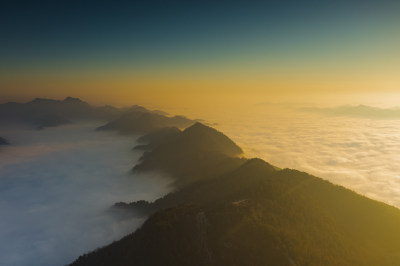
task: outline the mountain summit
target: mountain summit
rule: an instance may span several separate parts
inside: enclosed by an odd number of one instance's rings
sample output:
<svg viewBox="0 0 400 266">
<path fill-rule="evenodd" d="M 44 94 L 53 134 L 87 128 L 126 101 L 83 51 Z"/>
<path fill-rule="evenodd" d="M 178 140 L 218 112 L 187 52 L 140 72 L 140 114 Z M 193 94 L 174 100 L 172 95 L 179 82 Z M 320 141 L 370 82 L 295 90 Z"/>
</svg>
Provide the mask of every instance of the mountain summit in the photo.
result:
<svg viewBox="0 0 400 266">
<path fill-rule="evenodd" d="M 199 122 L 198 122 L 193 125 L 189 127 L 182 132 L 181 137 L 179 141 L 179 145 L 188 146 L 183 148 L 198 150 L 204 150 L 222 153 L 228 156 L 237 156 L 243 153 L 242 149 L 237 145 L 232 140 L 222 133 L 211 127 L 205 125 Z"/>
<path fill-rule="evenodd" d="M 192 126 L 165 139 L 164 134 L 155 135 L 164 138 L 154 149 L 144 155 L 141 163 L 134 168 L 138 170 L 161 170 L 171 175 L 177 182 L 175 191 L 151 203 L 143 201 L 116 204 L 116 208 L 139 215 L 151 215 L 140 229 L 116 242 L 80 257 L 72 264 L 77 266 L 106 265 L 120 266 L 129 265 L 194 265 L 198 266 L 221 265 L 268 265 L 351 266 L 356 265 L 381 266 L 400 265 L 399 249 L 400 245 L 400 211 L 394 207 L 366 198 L 347 189 L 306 173 L 289 169 L 279 169 L 260 159 L 237 158 L 242 150 L 225 135 L 214 129 L 197 123 Z"/>
<path fill-rule="evenodd" d="M 160 129 L 166 127 L 171 127 L 184 128 L 193 124 L 196 121 L 181 116 L 177 116 L 171 117 L 161 114 L 160 115 L 160 111 L 152 111 L 140 106 L 132 106 L 128 111 L 128 112 L 100 127 L 96 130 L 108 130 L 117 131 L 123 134 L 144 134 L 152 132 Z"/>
<path fill-rule="evenodd" d="M 69 97 L 67 97 L 62 101 L 65 102 L 69 102 L 82 103 L 87 104 L 87 103 L 83 101 L 79 98 L 76 98 L 68 96 Z"/>
<path fill-rule="evenodd" d="M 207 178 L 223 173 L 221 172 L 232 170 L 244 162 L 239 156 L 243 153 L 242 149 L 224 134 L 212 128 L 198 122 L 182 131 L 175 134 L 175 136 L 168 138 L 168 141 L 163 141 L 151 151 L 144 154 L 140 163 L 134 167 L 134 171 L 149 171 L 158 170 L 163 171 L 175 177 L 179 185 L 191 183 L 200 178 Z"/>
<path fill-rule="evenodd" d="M 34 126 L 40 129 L 47 127 L 52 127 L 62 125 L 80 120 L 106 120 L 115 118 L 122 111 L 116 108 L 107 106 L 101 107 L 92 106 L 78 98 L 68 97 L 63 100 L 58 100 L 42 98 L 36 98 L 30 102 L 22 103 L 12 103 L 0 104 L 0 119 L 5 123 L 22 123 Z"/>
</svg>

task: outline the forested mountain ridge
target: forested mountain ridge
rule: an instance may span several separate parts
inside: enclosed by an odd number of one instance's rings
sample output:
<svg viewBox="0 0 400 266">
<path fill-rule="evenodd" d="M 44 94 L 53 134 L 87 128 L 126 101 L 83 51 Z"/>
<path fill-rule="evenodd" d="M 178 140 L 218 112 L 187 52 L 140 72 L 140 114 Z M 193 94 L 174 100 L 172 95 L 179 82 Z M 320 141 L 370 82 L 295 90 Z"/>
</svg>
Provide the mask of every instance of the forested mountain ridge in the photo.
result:
<svg viewBox="0 0 400 266">
<path fill-rule="evenodd" d="M 114 120 L 111 121 L 104 125 L 97 128 L 97 130 L 108 130 L 117 131 L 122 134 L 146 134 L 165 127 L 173 127 L 184 128 L 192 125 L 195 121 L 182 116 L 176 116 L 170 117 L 160 113 L 159 111 L 154 112 L 146 109 L 144 110 L 139 109 L 135 108 L 137 109 L 130 110 Z"/>
<path fill-rule="evenodd" d="M 63 100 L 57 100 L 42 98 L 37 98 L 31 101 L 25 103 L 7 102 L 9 103 L 0 104 L 0 118 L 3 123 L 23 123 L 34 126 L 40 129 L 62 125 L 70 123 L 74 121 L 83 120 L 106 120 L 114 118 L 123 112 L 123 110 L 110 106 L 93 106 L 77 98 L 68 97 Z"/>
<path fill-rule="evenodd" d="M 3 124 L 22 124 L 35 127 L 39 129 L 64 125 L 80 121 L 110 121 L 104 125 L 97 128 L 99 130 L 110 130 L 125 134 L 144 134 L 166 127 L 171 127 L 186 128 L 197 121 L 178 115 L 174 116 L 170 116 L 165 112 L 157 110 L 150 110 L 144 107 L 137 105 L 123 108 L 119 108 L 108 105 L 102 106 L 94 106 L 78 98 L 67 97 L 62 100 L 58 100 L 43 98 L 36 98 L 31 101 L 22 103 L 16 102 L 11 102 L 0 104 L 0 119 Z"/>
<path fill-rule="evenodd" d="M 237 158 L 242 155 L 234 143 L 221 137 L 221 133 L 203 125 L 194 125 L 170 139 L 163 141 L 144 155 L 141 163 L 135 169 L 139 171 L 150 170 L 153 166 L 174 176 L 178 182 L 177 190 L 152 203 L 142 201 L 128 204 L 120 203 L 115 207 L 132 213 L 151 215 L 140 229 L 118 241 L 78 258 L 72 265 L 372 265 L 400 265 L 400 210 L 386 204 L 369 199 L 345 188 L 300 171 L 288 169 L 279 169 L 260 159 Z M 204 139 L 197 144 L 192 143 L 191 135 Z M 213 143 L 217 140 L 223 142 L 210 148 L 203 145 Z M 215 164 L 211 164 L 217 157 L 222 155 L 224 159 Z M 207 165 L 215 169 L 210 170 Z M 180 161 L 186 157 L 186 161 Z"/>
<path fill-rule="evenodd" d="M 192 182 L 196 180 L 204 179 L 222 174 L 234 169 L 246 160 L 238 157 L 244 152 L 233 141 L 220 132 L 212 128 L 197 122 L 183 131 L 177 133 L 165 141 L 158 141 L 159 143 L 155 148 L 148 152 L 145 152 L 140 163 L 134 167 L 134 171 L 152 171 L 157 170 L 165 172 L 175 177 L 176 185 L 181 186 Z M 159 140 L 165 136 L 160 135 Z M 157 142 L 154 138 L 152 143 Z"/>
</svg>

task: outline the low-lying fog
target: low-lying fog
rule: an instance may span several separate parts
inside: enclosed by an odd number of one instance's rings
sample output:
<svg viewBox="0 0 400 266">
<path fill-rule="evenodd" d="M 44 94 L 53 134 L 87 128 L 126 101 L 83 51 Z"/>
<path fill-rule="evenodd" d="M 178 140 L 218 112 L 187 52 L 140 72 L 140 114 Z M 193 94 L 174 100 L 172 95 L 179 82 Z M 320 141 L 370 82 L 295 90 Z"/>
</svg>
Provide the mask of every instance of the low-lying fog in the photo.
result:
<svg viewBox="0 0 400 266">
<path fill-rule="evenodd" d="M 35 130 L 0 131 L 1 135 L 14 145 L 0 148 L 0 265 L 61 265 L 69 262 L 86 252 L 119 238 L 132 231 L 144 221 L 140 219 L 119 220 L 106 213 L 107 207 L 118 201 L 132 201 L 140 199 L 155 199 L 169 191 L 169 179 L 157 176 L 134 176 L 129 172 L 141 154 L 131 150 L 136 139 L 92 130 L 98 125 L 76 125 L 39 131 Z M 248 157 L 260 157 L 279 167 L 288 167 L 308 172 L 354 190 L 369 197 L 400 207 L 400 117 L 395 110 L 383 111 L 372 108 L 358 107 L 354 109 L 329 109 L 327 115 L 325 109 L 303 109 L 281 106 L 258 105 L 213 112 L 182 110 L 175 112 L 217 123 L 216 127 L 243 147 Z"/>
<path fill-rule="evenodd" d="M 247 157 L 259 157 L 281 168 L 294 168 L 318 176 L 356 191 L 371 198 L 386 202 L 400 208 L 400 113 L 397 108 L 389 109 L 368 108 L 361 106 L 331 109 L 314 109 L 309 108 L 305 111 L 292 105 L 273 105 L 266 104 L 254 106 L 240 106 L 233 109 L 226 109 L 221 112 L 210 113 L 200 112 L 191 114 L 194 118 L 198 116 L 217 123 L 216 128 L 228 135 L 244 149 Z"/>
<path fill-rule="evenodd" d="M 2 266 L 39 265 L 64 265 L 71 262 L 82 254 L 118 239 L 134 230 L 143 222 L 143 218 L 118 219 L 106 211 L 114 202 L 124 201 L 128 202 L 142 199 L 153 200 L 167 193 L 170 188 L 168 178 L 154 175 L 134 175 L 129 172 L 142 153 L 132 151 L 136 138 L 117 135 L 113 133 L 97 132 L 93 130 L 99 124 L 80 124 L 40 130 L 14 129 L 1 129 L 1 133 L 12 145 L 0 147 L 0 261 Z"/>
</svg>

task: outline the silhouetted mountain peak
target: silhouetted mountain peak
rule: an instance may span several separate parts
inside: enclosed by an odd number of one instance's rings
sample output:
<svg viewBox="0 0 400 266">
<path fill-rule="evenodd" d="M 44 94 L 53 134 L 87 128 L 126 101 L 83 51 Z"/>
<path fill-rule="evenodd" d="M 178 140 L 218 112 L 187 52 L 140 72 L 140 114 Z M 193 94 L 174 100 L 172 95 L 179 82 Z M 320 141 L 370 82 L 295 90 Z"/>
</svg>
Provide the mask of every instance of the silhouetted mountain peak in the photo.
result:
<svg viewBox="0 0 400 266">
<path fill-rule="evenodd" d="M 70 97 L 66 97 L 63 101 L 51 99 L 45 98 L 36 98 L 29 103 L 38 104 L 50 104 L 48 103 L 54 104 L 58 103 L 73 104 L 79 104 L 90 105 L 78 98 Z"/>
<path fill-rule="evenodd" d="M 56 102 L 56 100 L 45 98 L 36 98 L 30 102 L 29 103 L 41 104 L 42 103 L 51 103 Z"/>
<path fill-rule="evenodd" d="M 142 112 L 146 113 L 150 111 L 149 110 L 142 106 L 136 105 L 132 105 L 134 106 L 129 107 L 128 111 L 130 112 L 134 111 L 135 112 Z"/>
<path fill-rule="evenodd" d="M 255 166 L 262 167 L 268 167 L 272 166 L 272 165 L 265 161 L 259 158 L 250 158 L 252 159 L 248 159 L 242 166 L 243 167 L 247 167 L 251 166 L 251 167 Z"/>
<path fill-rule="evenodd" d="M 213 130 L 217 131 L 216 130 L 203 124 L 199 122 L 195 122 L 193 125 L 185 129 L 185 131 L 196 130 Z"/>
<path fill-rule="evenodd" d="M 196 123 L 189 127 L 184 130 L 183 133 L 185 135 L 205 136 L 210 135 L 222 135 L 226 137 L 225 135 L 213 128 L 207 126 L 199 122 L 196 122 Z"/>
<path fill-rule="evenodd" d="M 63 125 L 77 120 L 104 119 L 113 119 L 122 113 L 122 110 L 110 107 L 94 107 L 78 98 L 67 97 L 63 100 L 57 100 L 45 98 L 35 98 L 34 100 L 24 103 L 12 103 L 0 104 L 0 120 L 9 123 L 23 123 L 35 126 L 40 129 L 47 127 Z"/>
<path fill-rule="evenodd" d="M 175 185 L 181 187 L 202 179 L 207 179 L 233 170 L 241 164 L 242 164 L 244 159 L 238 158 L 238 155 L 242 154 L 242 149 L 221 132 L 200 123 L 195 123 L 195 125 L 189 127 L 182 132 L 174 130 L 157 132 L 155 139 L 160 141 L 156 142 L 154 146 L 148 145 L 144 147 L 151 151 L 144 154 L 140 163 L 134 167 L 135 171 L 161 170 L 175 177 L 176 181 Z"/>
<path fill-rule="evenodd" d="M 194 121 L 183 117 L 171 117 L 163 115 L 157 112 L 151 111 L 145 108 L 140 106 L 135 105 L 128 109 L 127 113 L 123 114 L 118 118 L 98 128 L 98 130 L 116 130 L 124 134 L 140 134 L 147 133 L 166 127 L 171 127 L 184 128 L 188 126 L 193 124 Z"/>
<path fill-rule="evenodd" d="M 225 135 L 217 130 L 211 127 L 205 125 L 197 121 L 195 124 L 185 129 L 182 133 L 182 142 L 188 142 L 192 147 L 196 147 L 199 149 L 214 150 L 220 152 L 229 156 L 235 156 L 239 155 L 243 153 L 242 149 L 238 146 L 229 138 Z"/>
<path fill-rule="evenodd" d="M 164 139 L 157 147 L 144 155 L 140 164 L 134 170 L 164 171 L 176 179 L 177 190 L 151 203 L 144 201 L 115 204 L 114 211 L 130 211 L 135 215 L 153 215 L 136 232 L 91 253 L 79 257 L 72 265 L 86 266 L 99 265 L 285 265 L 399 265 L 400 258 L 396 252 L 400 244 L 400 213 L 398 209 L 366 198 L 346 189 L 300 171 L 288 169 L 281 170 L 258 158 L 248 159 L 233 157 L 241 150 L 235 143 L 222 133 L 201 123 L 196 123 L 181 132 L 175 128 L 165 128 L 142 137 L 150 143 Z M 164 140 L 170 133 L 172 137 Z"/>
<path fill-rule="evenodd" d="M 66 97 L 63 101 L 63 102 L 67 102 L 82 103 L 87 103 L 81 100 L 81 99 L 68 96 L 69 97 Z"/>
<path fill-rule="evenodd" d="M 239 172 L 247 173 L 251 172 L 255 172 L 259 174 L 263 174 L 277 171 L 279 169 L 265 161 L 259 158 L 251 158 L 253 159 L 249 159 L 236 170 Z"/>
</svg>

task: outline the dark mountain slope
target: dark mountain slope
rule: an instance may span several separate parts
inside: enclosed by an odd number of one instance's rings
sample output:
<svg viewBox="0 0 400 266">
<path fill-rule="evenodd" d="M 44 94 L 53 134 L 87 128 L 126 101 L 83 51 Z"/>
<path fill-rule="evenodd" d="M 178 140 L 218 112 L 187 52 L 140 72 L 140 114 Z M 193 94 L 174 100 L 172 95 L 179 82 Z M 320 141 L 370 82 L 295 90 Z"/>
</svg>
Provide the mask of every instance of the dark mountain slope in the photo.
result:
<svg viewBox="0 0 400 266">
<path fill-rule="evenodd" d="M 151 150 L 155 149 L 157 147 L 163 143 L 170 142 L 182 131 L 175 127 L 166 127 L 151 132 L 139 138 L 136 142 L 141 144 L 138 145 L 134 147 L 134 149 Z"/>
<path fill-rule="evenodd" d="M 222 133 L 210 127 L 197 122 L 192 126 L 183 131 L 180 140 L 174 143 L 171 143 L 175 148 L 184 149 L 190 148 L 192 150 L 201 150 L 213 152 L 218 152 L 224 154 L 228 156 L 237 156 L 243 153 L 242 149 L 238 146 L 230 139 Z"/>
<path fill-rule="evenodd" d="M 116 119 L 98 128 L 98 130 L 114 130 L 119 132 L 123 134 L 144 134 L 166 127 L 173 127 L 184 128 L 193 124 L 195 121 L 180 116 L 170 117 L 161 114 L 157 111 L 155 112 L 147 111 L 137 108 L 135 108 Z"/>
<path fill-rule="evenodd" d="M 243 163 L 246 160 L 235 157 L 242 154 L 242 150 L 230 139 L 220 132 L 212 128 L 199 123 L 197 123 L 192 126 L 179 133 L 174 137 L 170 138 L 169 141 L 163 142 L 151 151 L 145 153 L 140 163 L 134 167 L 134 171 L 152 171 L 156 170 L 163 171 L 175 177 L 178 186 L 181 186 L 195 181 L 195 180 L 208 178 L 214 176 L 220 175 L 234 169 Z"/>
<path fill-rule="evenodd" d="M 316 177 L 298 171 L 286 169 L 277 171 L 270 165 L 260 160 L 250 160 L 235 171 L 220 177 L 206 180 L 184 188 L 154 203 L 160 209 L 136 232 L 115 243 L 78 259 L 73 265 L 397 265 L 400 261 L 398 249 L 400 245 L 400 212 L 395 208 L 369 199 Z"/>
<path fill-rule="evenodd" d="M 180 133 L 169 141 L 164 142 L 143 157 L 143 162 L 137 168 L 147 164 L 145 170 L 158 169 L 166 171 L 176 177 L 179 185 L 176 191 L 152 203 L 142 201 L 129 204 L 120 203 L 116 205 L 118 209 L 151 216 L 139 230 L 110 245 L 80 257 L 73 265 L 308 265 L 381 265 L 400 265 L 400 211 L 394 207 L 366 198 L 349 190 L 303 172 L 287 169 L 280 170 L 260 159 L 238 159 L 232 156 L 238 155 L 241 150 L 223 134 L 201 124 L 197 124 Z M 231 167 L 221 167 L 216 161 L 215 154 L 226 160 Z"/>
<path fill-rule="evenodd" d="M 136 213 L 148 215 L 156 211 L 181 204 L 192 203 L 212 204 L 220 200 L 236 200 L 236 198 L 241 198 L 241 192 L 254 189 L 254 185 L 257 185 L 257 182 L 248 182 L 245 177 L 253 173 L 253 181 L 259 180 L 260 181 L 264 180 L 265 176 L 269 176 L 276 171 L 275 167 L 259 159 L 251 159 L 247 161 L 243 160 L 241 166 L 223 175 L 213 178 L 209 178 L 205 180 L 199 180 L 188 185 L 184 189 L 180 189 L 161 198 L 152 203 L 144 201 L 140 201 L 127 204 L 122 202 L 115 204 L 115 207 L 129 210 Z"/>
<path fill-rule="evenodd" d="M 68 97 L 61 101 L 57 100 L 37 98 L 32 101 L 25 103 L 12 103 L 0 104 L 0 119 L 4 123 L 27 123 L 40 128 L 55 126 L 66 124 L 76 120 L 103 119 L 112 119 L 122 112 L 118 109 L 110 106 L 96 107 L 92 106 L 85 102 L 77 98 Z"/>
</svg>

